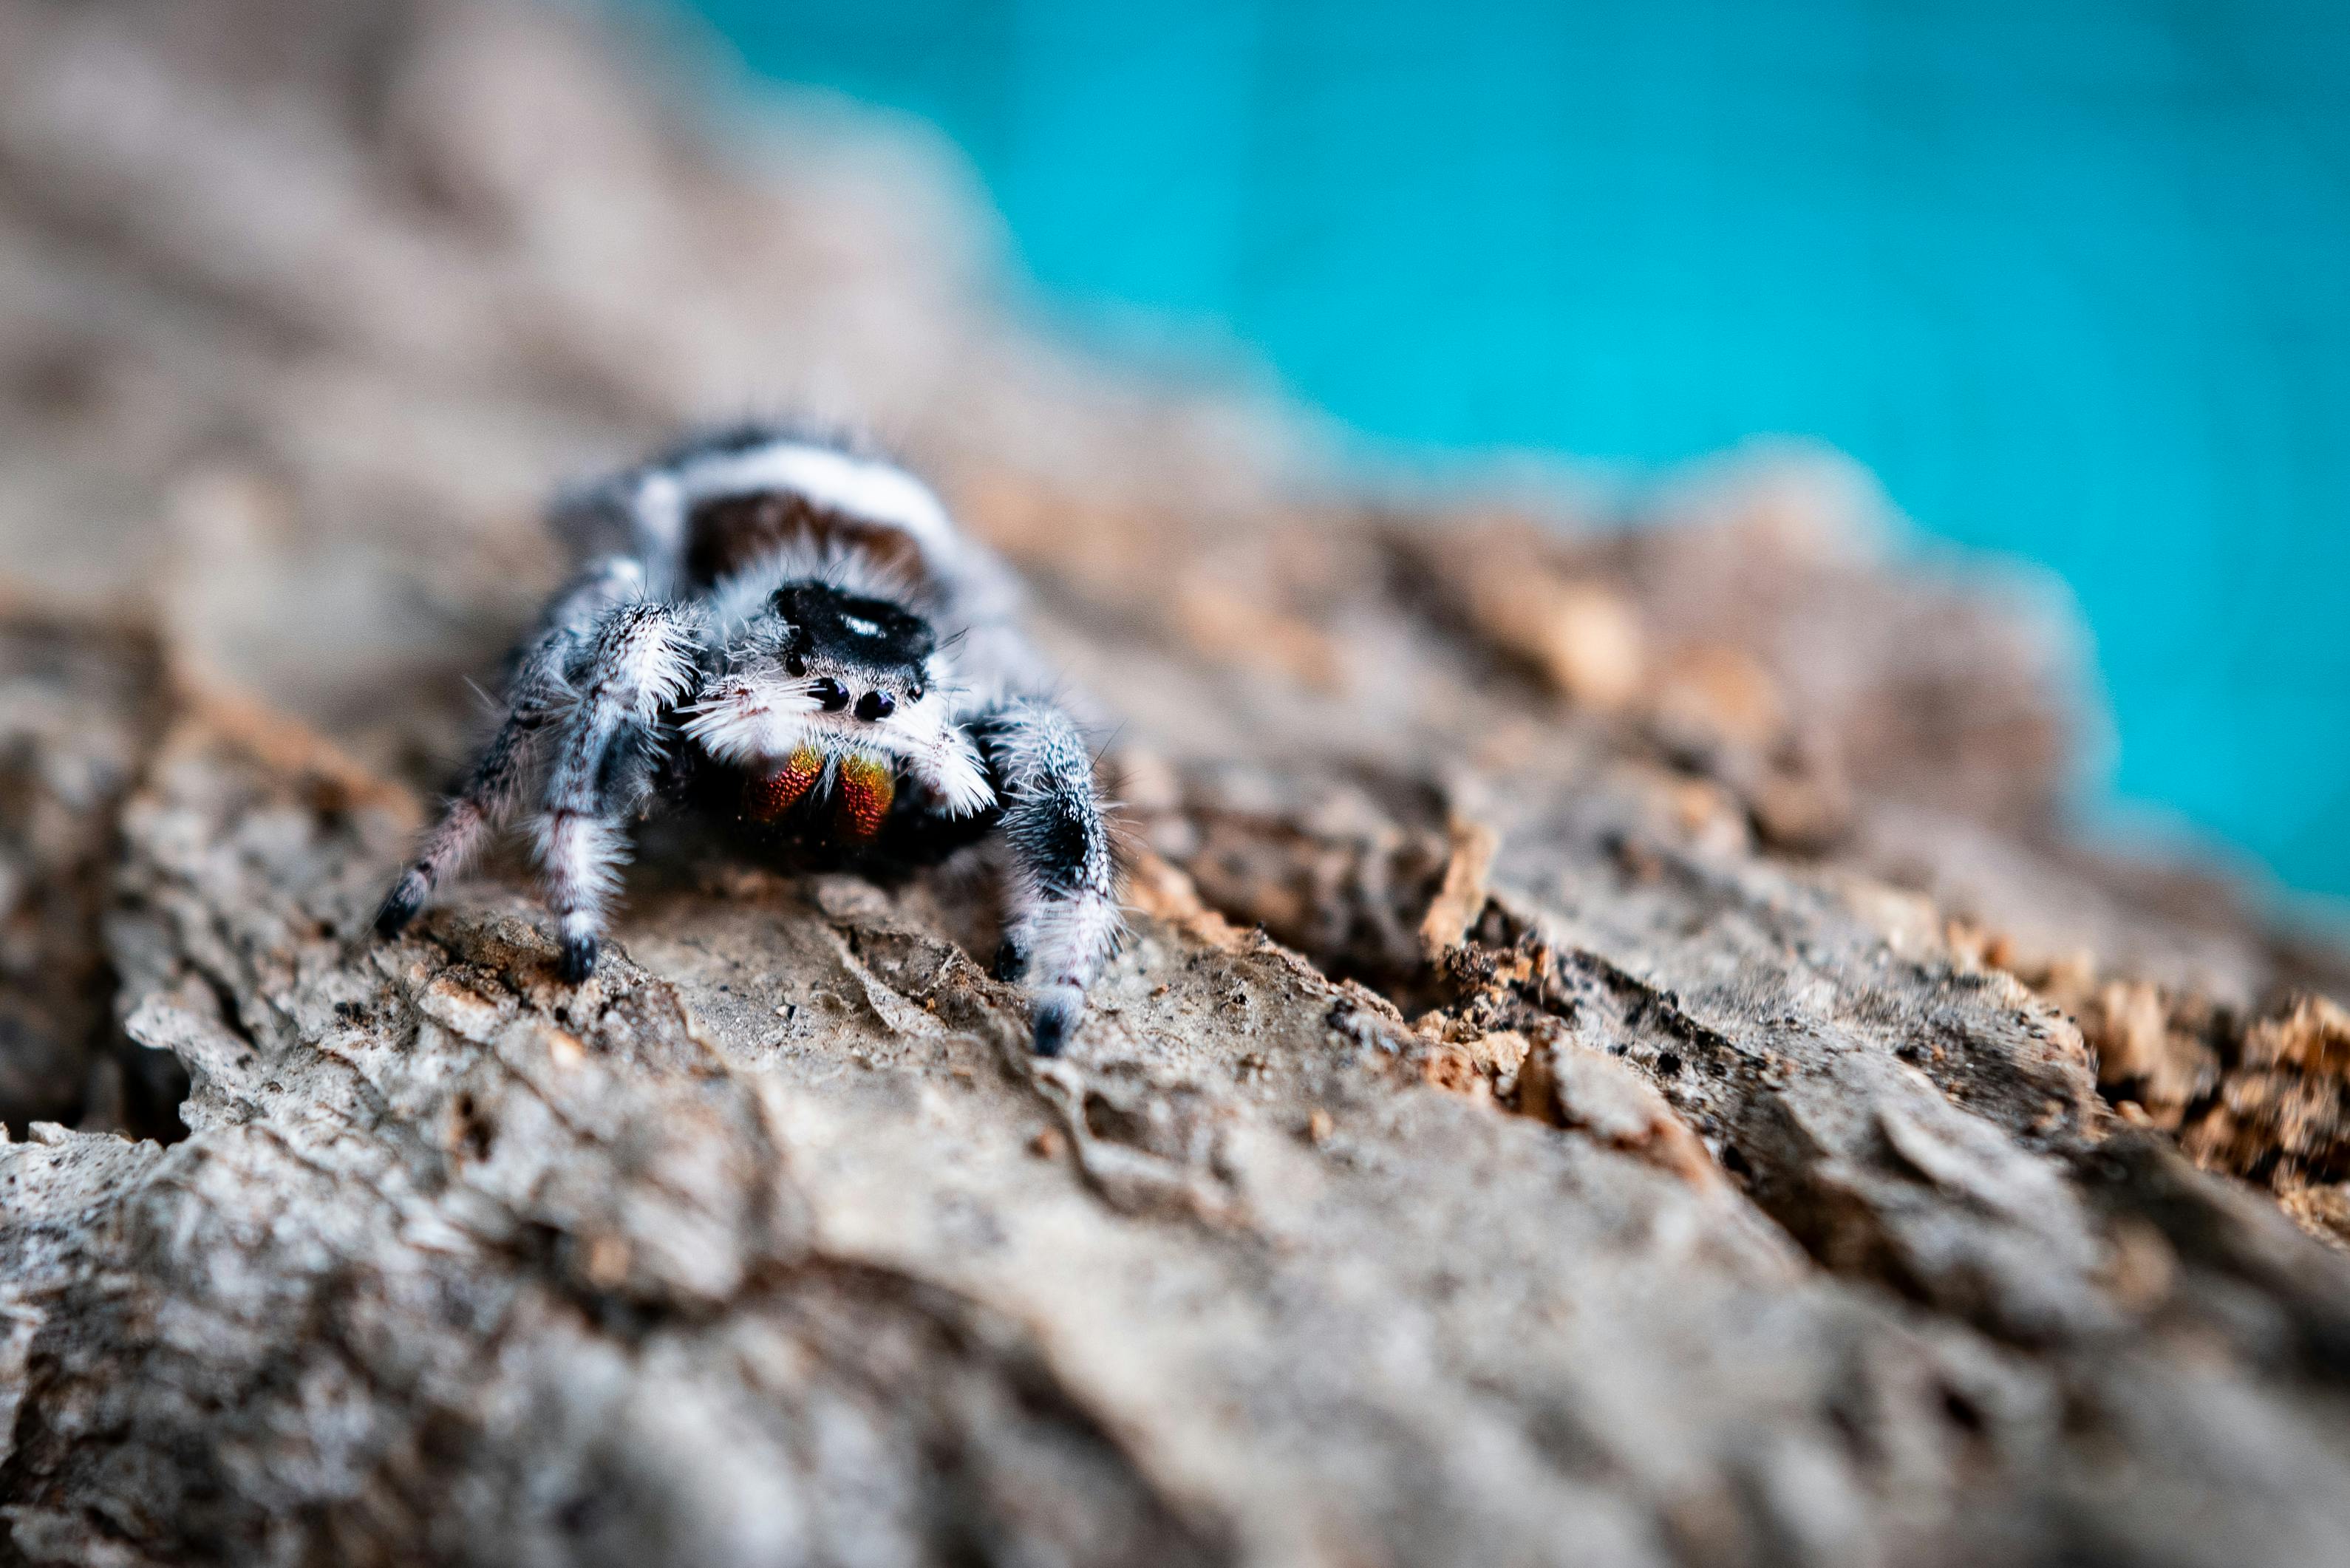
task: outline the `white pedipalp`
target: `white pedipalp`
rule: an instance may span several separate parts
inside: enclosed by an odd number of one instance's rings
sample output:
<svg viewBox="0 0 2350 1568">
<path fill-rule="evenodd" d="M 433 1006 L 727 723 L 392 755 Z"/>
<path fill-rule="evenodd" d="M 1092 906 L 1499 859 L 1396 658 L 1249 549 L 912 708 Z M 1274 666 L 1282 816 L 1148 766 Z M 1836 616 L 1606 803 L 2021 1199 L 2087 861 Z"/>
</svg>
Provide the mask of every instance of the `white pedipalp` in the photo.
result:
<svg viewBox="0 0 2350 1568">
<path fill-rule="evenodd" d="M 807 682 L 757 668 L 732 672 L 709 683 L 700 700 L 684 709 L 686 735 L 719 762 L 746 767 L 773 763 L 790 754 L 802 742 L 808 727 L 806 721 L 823 711 Z"/>
<path fill-rule="evenodd" d="M 689 709 L 686 734 L 713 758 L 737 767 L 775 767 L 801 748 L 813 749 L 827 759 L 827 771 L 852 756 L 879 755 L 902 764 L 937 797 L 949 815 L 966 817 L 997 804 L 983 759 L 967 732 L 941 720 L 946 706 L 937 694 L 921 704 L 907 703 L 887 721 L 868 722 L 826 711 L 810 692 L 808 681 L 765 670 L 736 671 L 713 683 L 705 698 Z"/>
</svg>

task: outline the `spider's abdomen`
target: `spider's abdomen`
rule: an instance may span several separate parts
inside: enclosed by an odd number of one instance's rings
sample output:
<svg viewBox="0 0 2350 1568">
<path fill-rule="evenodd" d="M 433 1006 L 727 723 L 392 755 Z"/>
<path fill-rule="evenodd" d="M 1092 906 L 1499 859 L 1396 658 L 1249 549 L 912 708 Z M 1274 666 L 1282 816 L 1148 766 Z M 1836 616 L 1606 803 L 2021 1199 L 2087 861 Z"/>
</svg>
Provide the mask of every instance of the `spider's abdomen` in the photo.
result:
<svg viewBox="0 0 2350 1568">
<path fill-rule="evenodd" d="M 878 576 L 909 584 L 926 584 L 952 570 L 966 552 L 941 501 L 925 484 L 895 464 L 827 441 L 753 426 L 698 437 L 599 490 L 604 512 L 582 510 L 573 532 L 616 508 L 631 516 L 632 552 L 662 561 L 685 593 L 701 593 L 775 559 L 858 559 Z"/>
<path fill-rule="evenodd" d="M 879 568 L 911 579 L 920 576 L 924 565 L 918 543 L 902 529 L 854 517 L 795 493 L 771 491 L 712 498 L 694 506 L 687 514 L 682 556 L 687 582 L 701 590 L 763 561 L 782 555 L 822 556 L 855 553 Z"/>
</svg>

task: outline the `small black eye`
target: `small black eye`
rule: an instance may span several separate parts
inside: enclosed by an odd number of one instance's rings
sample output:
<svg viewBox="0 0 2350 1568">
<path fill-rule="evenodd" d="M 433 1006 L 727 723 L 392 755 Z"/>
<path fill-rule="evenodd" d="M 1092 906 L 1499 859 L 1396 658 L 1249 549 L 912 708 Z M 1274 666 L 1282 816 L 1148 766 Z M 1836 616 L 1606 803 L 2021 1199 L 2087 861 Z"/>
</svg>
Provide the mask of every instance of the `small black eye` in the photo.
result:
<svg viewBox="0 0 2350 1568">
<path fill-rule="evenodd" d="M 805 658 L 799 653 L 795 651 L 786 654 L 783 663 L 787 673 L 794 677 L 804 676 L 806 672 L 806 663 Z"/>
<path fill-rule="evenodd" d="M 810 693 L 826 711 L 836 711 L 847 706 L 849 701 L 849 693 L 837 680 L 828 678 L 821 678 L 811 684 Z"/>
<path fill-rule="evenodd" d="M 868 722 L 878 721 L 889 715 L 897 705 L 894 699 L 888 691 L 874 691 L 866 692 L 858 701 L 855 712 L 859 719 Z"/>
<path fill-rule="evenodd" d="M 926 688 L 920 684 L 915 684 L 909 688 L 907 694 L 907 700 L 911 702 L 919 702 L 923 700 L 926 693 Z"/>
</svg>

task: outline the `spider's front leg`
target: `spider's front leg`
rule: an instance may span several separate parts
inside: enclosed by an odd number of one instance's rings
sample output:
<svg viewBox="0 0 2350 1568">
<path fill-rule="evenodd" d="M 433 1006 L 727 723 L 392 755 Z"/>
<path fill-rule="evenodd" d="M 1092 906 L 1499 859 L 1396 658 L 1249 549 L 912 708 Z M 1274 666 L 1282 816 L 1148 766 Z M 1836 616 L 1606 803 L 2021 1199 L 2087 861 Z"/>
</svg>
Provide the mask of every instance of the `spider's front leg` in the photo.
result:
<svg viewBox="0 0 2350 1568">
<path fill-rule="evenodd" d="M 659 726 L 663 711 L 682 700 L 696 677 L 697 628 L 691 616 L 675 606 L 638 600 L 606 610 L 581 674 L 575 680 L 577 697 L 563 720 L 546 776 L 545 811 L 537 826 L 536 846 L 550 907 L 557 919 L 563 978 L 576 985 L 594 971 L 606 909 L 627 854 L 623 824 L 643 800 L 661 746 Z"/>
<path fill-rule="evenodd" d="M 1060 708 L 1038 700 L 1022 700 L 1003 707 L 973 725 L 1002 783 L 1002 830 L 1010 863 L 1004 946 L 996 964 L 1000 977 L 1026 981 L 1034 998 L 1034 1047 L 1038 1055 L 1057 1055 L 1082 1013 L 1086 992 L 1116 949 L 1121 931 L 1116 865 L 1090 753 L 1074 722 Z"/>
<path fill-rule="evenodd" d="M 572 672 L 593 650 L 602 618 L 614 604 L 637 591 L 642 576 L 633 560 L 611 556 L 587 570 L 553 601 L 536 630 L 517 649 L 507 684 L 506 709 L 498 728 L 478 754 L 459 788 L 383 903 L 374 921 L 377 934 L 390 939 L 406 928 L 440 882 L 460 871 L 516 803 L 538 733 L 570 698 Z"/>
</svg>

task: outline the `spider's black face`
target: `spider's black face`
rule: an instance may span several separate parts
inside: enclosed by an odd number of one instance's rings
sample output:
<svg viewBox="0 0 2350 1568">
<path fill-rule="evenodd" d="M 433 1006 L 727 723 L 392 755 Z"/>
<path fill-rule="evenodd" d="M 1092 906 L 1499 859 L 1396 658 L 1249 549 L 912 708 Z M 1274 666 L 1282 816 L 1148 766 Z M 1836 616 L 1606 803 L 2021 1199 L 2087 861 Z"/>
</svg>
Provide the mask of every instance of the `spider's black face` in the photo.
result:
<svg viewBox="0 0 2350 1568">
<path fill-rule="evenodd" d="M 827 711 L 853 708 L 858 718 L 870 722 L 888 718 L 902 701 L 920 701 L 924 693 L 926 662 L 935 649 L 936 637 L 927 621 L 889 602 L 850 595 L 824 583 L 802 582 L 785 585 L 773 595 L 772 607 L 791 628 L 784 649 L 785 667 L 793 676 L 812 675 L 811 689 Z"/>
</svg>

